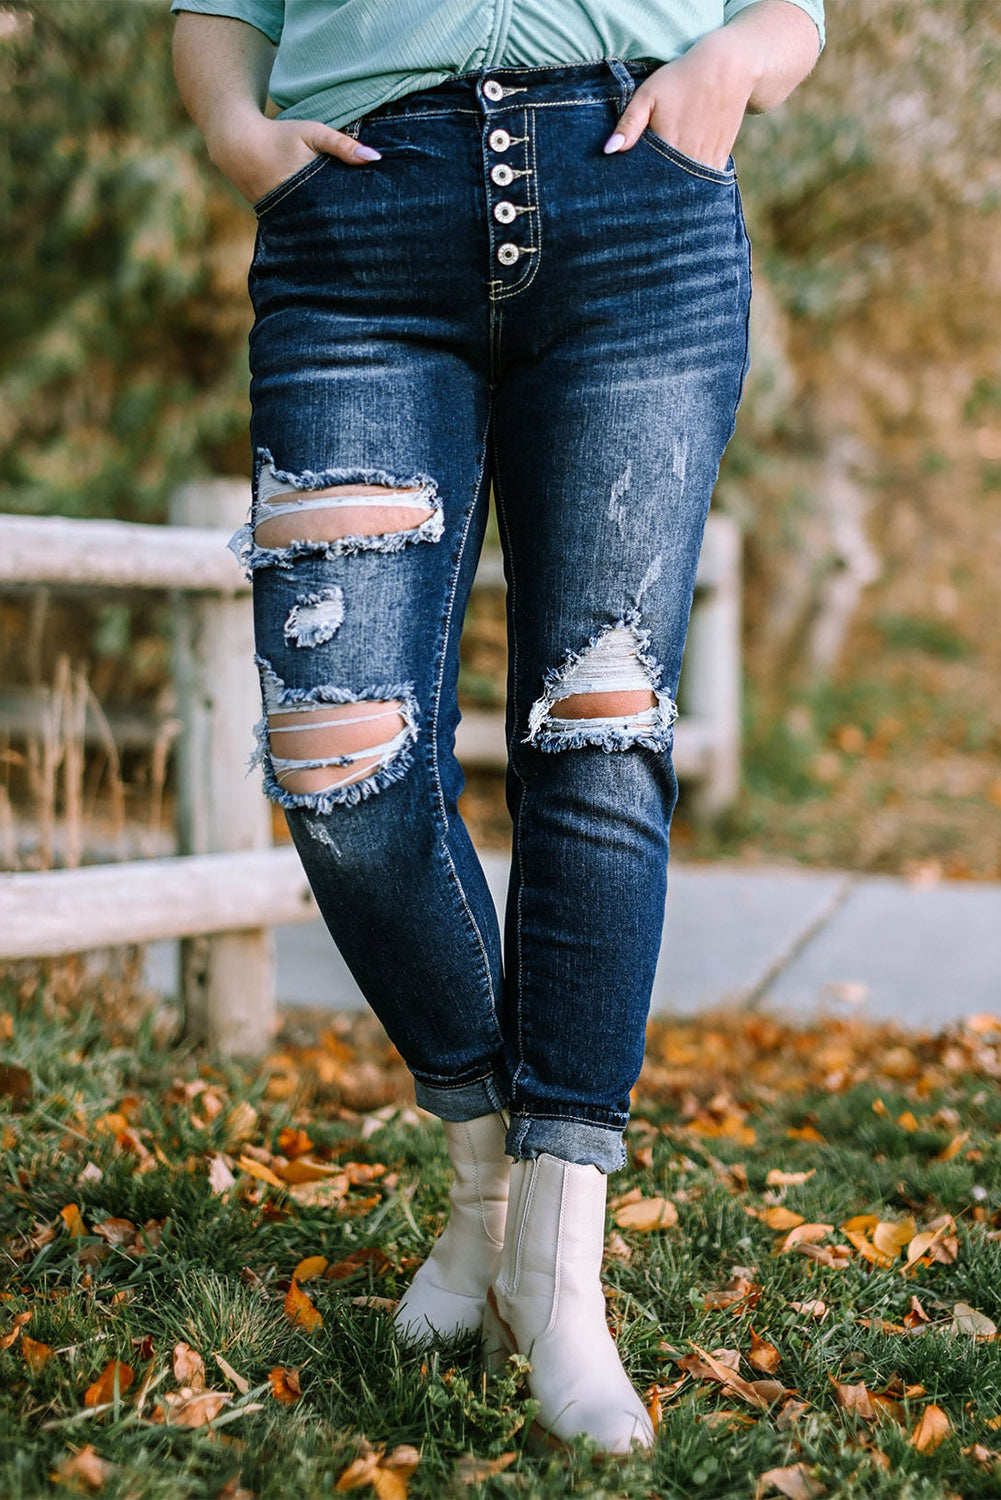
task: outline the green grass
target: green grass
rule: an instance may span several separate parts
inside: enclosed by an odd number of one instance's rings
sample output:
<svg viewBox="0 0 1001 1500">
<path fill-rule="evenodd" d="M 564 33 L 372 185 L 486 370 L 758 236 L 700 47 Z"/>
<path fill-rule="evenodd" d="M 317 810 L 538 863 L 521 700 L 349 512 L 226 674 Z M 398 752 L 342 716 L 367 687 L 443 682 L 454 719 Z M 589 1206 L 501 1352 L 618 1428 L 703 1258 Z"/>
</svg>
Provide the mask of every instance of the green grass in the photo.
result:
<svg viewBox="0 0 1001 1500">
<path fill-rule="evenodd" d="M 90 1008 L 71 1014 L 36 994 L 19 1004 L 0 992 L 13 1020 L 2 1058 L 30 1070 L 33 1096 L 19 1108 L 0 1102 L 5 1192 L 0 1200 L 1 1334 L 29 1309 L 28 1335 L 57 1351 L 32 1375 L 18 1340 L 0 1355 L 0 1494 L 11 1500 L 62 1492 L 51 1476 L 84 1443 L 115 1466 L 100 1492 L 111 1500 L 215 1499 L 229 1480 L 262 1499 L 326 1497 L 363 1446 L 415 1445 L 422 1457 L 408 1484 L 412 1500 L 446 1497 L 753 1497 L 762 1471 L 805 1462 L 830 1497 L 996 1497 L 1001 1475 L 961 1451 L 999 1438 L 985 1422 L 1001 1410 L 1001 1349 L 948 1331 L 957 1300 L 1001 1323 L 1001 1242 L 987 1237 L 1001 1216 L 1001 1093 L 994 1082 L 999 1053 L 981 1037 L 961 1046 L 961 1069 L 945 1043 L 908 1073 L 898 1047 L 861 1037 L 844 1085 L 819 1084 L 830 1063 L 765 1031 L 758 1064 L 740 1062 L 728 1085 L 718 1044 L 674 1086 L 651 1086 L 636 1103 L 631 1141 L 653 1152 L 611 1179 L 611 1191 L 667 1195 L 678 1205 L 679 1225 L 653 1235 L 622 1231 L 631 1259 L 609 1258 L 605 1277 L 623 1355 L 640 1390 L 675 1381 L 681 1372 L 670 1350 L 750 1348 L 750 1326 L 781 1352 L 776 1377 L 806 1407 L 793 1423 L 778 1420 L 785 1397 L 760 1411 L 693 1376 L 665 1398 L 655 1458 L 592 1462 L 585 1440 L 570 1455 L 539 1458 L 525 1448 L 530 1404 L 518 1369 L 487 1382 L 471 1342 L 423 1359 L 394 1348 L 386 1308 L 358 1305 L 356 1297 L 398 1297 L 441 1222 L 450 1181 L 437 1127 L 397 1117 L 375 1132 L 316 1093 L 306 1103 L 270 1097 L 266 1075 L 164 1049 L 148 1021 L 116 1038 Z M 399 1176 L 360 1214 L 293 1203 L 284 1192 L 243 1176 L 225 1197 L 210 1191 L 205 1159 L 226 1146 L 230 1106 L 242 1099 L 259 1110 L 248 1144 L 273 1150 L 281 1127 L 302 1125 L 332 1160 L 380 1163 Z M 842 1271 L 775 1248 L 776 1233 L 744 1209 L 767 1204 L 766 1173 L 816 1168 L 807 1182 L 785 1189 L 784 1205 L 836 1229 L 850 1214 L 913 1215 L 919 1229 L 944 1211 L 956 1217 L 957 1258 L 916 1269 L 874 1268 L 856 1254 Z M 234 1395 L 212 1429 L 176 1427 L 150 1419 L 173 1387 L 172 1347 L 182 1340 L 204 1356 L 208 1386 Z M 387 1274 L 305 1284 L 324 1321 L 314 1334 L 292 1325 L 282 1309 L 289 1274 L 304 1255 L 336 1261 L 362 1247 L 381 1247 L 394 1266 Z M 19 1259 L 27 1235 L 75 1202 L 89 1230 L 108 1216 L 161 1226 L 148 1248 L 108 1250 L 100 1236 L 64 1231 Z M 894 1379 L 922 1390 L 904 1399 L 904 1421 L 866 1422 L 835 1404 L 834 1379 L 883 1391 Z M 704 1105 L 726 1087 L 755 1139 L 701 1133 L 679 1101 L 693 1087 Z M 139 1138 L 165 1156 L 148 1170 L 94 1123 L 128 1095 L 140 1099 Z M 84 1404 L 85 1389 L 114 1358 L 135 1368 L 136 1380 L 113 1409 L 96 1416 Z M 749 1267 L 761 1294 L 748 1310 L 705 1309 L 705 1293 L 725 1285 L 734 1266 Z M 202 1128 L 171 1083 L 202 1076 L 226 1107 Z M 927 1402 L 945 1410 L 953 1432 L 934 1452 L 920 1452 L 907 1440 Z M 900 1322 L 915 1294 L 937 1326 L 917 1336 L 868 1330 L 860 1317 Z M 465 1486 L 455 1471 L 463 1453 L 486 1459 L 517 1450 L 518 1458 L 495 1477 Z M 268 1373 L 275 1365 L 298 1369 L 303 1397 L 286 1407 L 272 1397 Z M 241 1396 L 216 1368 L 216 1352 L 250 1383 Z M 829 1305 L 820 1322 L 789 1304 L 819 1297 Z M 950 1161 L 935 1159 L 959 1130 L 971 1134 Z M 810 1120 L 823 1142 L 791 1138 L 788 1129 Z M 154 1383 L 141 1413 L 134 1399 L 147 1368 Z M 914 1111 L 917 1130 L 897 1123 L 902 1110 Z M 651 1035 L 651 1060 L 664 1062 L 660 1039 Z M 699 1023 L 685 1023 L 685 1035 L 699 1046 Z M 78 1180 L 88 1162 L 104 1175 Z M 761 1378 L 744 1359 L 743 1377 Z"/>
</svg>

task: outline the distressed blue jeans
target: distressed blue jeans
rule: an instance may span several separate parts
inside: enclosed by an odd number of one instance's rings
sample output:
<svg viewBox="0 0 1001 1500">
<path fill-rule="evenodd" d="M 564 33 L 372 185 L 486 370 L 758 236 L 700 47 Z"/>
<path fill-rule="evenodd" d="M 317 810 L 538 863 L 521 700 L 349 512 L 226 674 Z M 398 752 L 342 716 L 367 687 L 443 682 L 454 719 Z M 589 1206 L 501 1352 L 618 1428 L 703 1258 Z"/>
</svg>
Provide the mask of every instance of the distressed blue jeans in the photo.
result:
<svg viewBox="0 0 1001 1500">
<path fill-rule="evenodd" d="M 748 368 L 749 249 L 732 159 L 722 171 L 686 157 L 648 129 L 628 153 L 601 151 L 636 83 L 657 65 L 608 59 L 590 64 L 477 71 L 380 107 L 345 128 L 383 156 L 361 169 L 321 155 L 261 199 L 249 284 L 256 318 L 251 332 L 253 489 L 249 520 L 230 542 L 251 577 L 263 704 L 256 749 L 267 795 L 281 805 L 323 918 L 364 994 L 414 1075 L 419 1104 L 452 1122 L 510 1108 L 509 1154 L 551 1154 L 611 1171 L 624 1163 L 623 1133 L 639 1068 L 665 906 L 670 823 L 678 791 L 672 760 L 675 699 L 707 511 Z M 464 781 L 454 753 L 459 638 L 494 487 L 508 585 L 507 794 L 513 825 L 513 857 L 503 941 L 482 869 L 456 805 Z"/>
</svg>

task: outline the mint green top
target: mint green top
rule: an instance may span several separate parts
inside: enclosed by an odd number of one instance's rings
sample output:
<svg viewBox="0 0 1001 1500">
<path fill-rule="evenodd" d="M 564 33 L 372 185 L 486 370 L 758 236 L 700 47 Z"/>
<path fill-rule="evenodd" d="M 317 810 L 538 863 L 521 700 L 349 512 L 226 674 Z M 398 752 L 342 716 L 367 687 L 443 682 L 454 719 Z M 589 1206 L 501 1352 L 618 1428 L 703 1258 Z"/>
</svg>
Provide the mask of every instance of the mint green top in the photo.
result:
<svg viewBox="0 0 1001 1500">
<path fill-rule="evenodd" d="M 268 91 L 285 118 L 317 119 L 336 128 L 412 91 L 432 87 L 461 73 L 499 67 L 574 64 L 605 58 L 674 60 L 708 31 L 717 29 L 758 0 L 173 0 L 171 10 L 233 17 L 253 25 L 278 45 Z M 816 23 L 822 48 L 824 41 L 824 0 L 792 0 Z"/>
</svg>

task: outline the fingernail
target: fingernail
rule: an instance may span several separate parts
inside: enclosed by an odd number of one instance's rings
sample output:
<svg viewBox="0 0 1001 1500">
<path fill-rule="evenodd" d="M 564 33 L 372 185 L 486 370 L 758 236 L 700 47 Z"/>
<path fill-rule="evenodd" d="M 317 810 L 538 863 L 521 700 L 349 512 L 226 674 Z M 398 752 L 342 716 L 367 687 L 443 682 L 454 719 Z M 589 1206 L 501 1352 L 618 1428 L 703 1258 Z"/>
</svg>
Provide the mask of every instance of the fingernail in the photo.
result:
<svg viewBox="0 0 1001 1500">
<path fill-rule="evenodd" d="M 615 132 L 606 142 L 603 149 L 605 154 L 610 154 L 619 151 L 625 144 L 625 136 L 619 132 Z"/>
<path fill-rule="evenodd" d="M 363 144 L 358 144 L 355 148 L 353 155 L 359 159 L 372 161 L 381 159 L 381 153 L 373 148 Z"/>
</svg>

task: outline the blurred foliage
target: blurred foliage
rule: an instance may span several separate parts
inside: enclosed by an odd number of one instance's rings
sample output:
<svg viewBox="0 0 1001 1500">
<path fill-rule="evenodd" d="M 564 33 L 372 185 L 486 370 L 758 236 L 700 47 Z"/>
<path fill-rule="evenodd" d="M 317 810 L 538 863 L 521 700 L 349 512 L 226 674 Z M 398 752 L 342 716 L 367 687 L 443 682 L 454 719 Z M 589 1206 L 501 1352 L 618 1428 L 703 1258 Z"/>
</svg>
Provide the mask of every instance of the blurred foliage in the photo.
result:
<svg viewBox="0 0 1001 1500">
<path fill-rule="evenodd" d="M 246 423 L 246 265 L 254 230 L 246 214 L 235 213 L 234 196 L 205 162 L 203 148 L 177 97 L 171 73 L 171 20 L 165 4 L 64 0 L 56 4 L 5 7 L 0 14 L 0 135 L 4 158 L 0 184 L 3 264 L 17 270 L 0 280 L 4 356 L 0 387 L 0 506 L 8 510 L 161 519 L 169 487 L 235 450 L 243 467 Z"/>
</svg>

